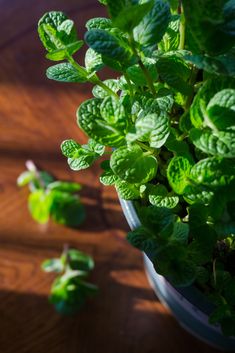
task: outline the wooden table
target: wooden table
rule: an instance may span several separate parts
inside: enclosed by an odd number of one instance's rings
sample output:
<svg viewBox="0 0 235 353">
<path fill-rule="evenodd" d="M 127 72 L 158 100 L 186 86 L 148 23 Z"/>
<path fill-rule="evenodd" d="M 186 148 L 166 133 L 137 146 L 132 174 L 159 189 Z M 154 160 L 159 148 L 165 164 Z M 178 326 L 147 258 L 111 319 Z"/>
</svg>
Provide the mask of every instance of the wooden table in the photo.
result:
<svg viewBox="0 0 235 353">
<path fill-rule="evenodd" d="M 124 241 L 128 227 L 120 208 L 115 191 L 112 187 L 104 187 L 98 183 L 99 165 L 87 171 L 76 173 L 69 170 L 65 158 L 61 156 L 59 146 L 62 139 L 73 138 L 84 144 L 86 138 L 76 126 L 75 112 L 77 107 L 82 101 L 90 96 L 91 86 L 55 83 L 45 79 L 45 70 L 50 64 L 44 57 L 45 53 L 39 41 L 36 30 L 38 18 L 45 12 L 53 9 L 66 11 L 76 22 L 81 37 L 83 35 L 85 21 L 90 18 L 104 15 L 104 9 L 93 0 L 51 0 L 43 1 L 21 0 L 1 0 L 0 75 L 0 167 L 0 201 L 1 205 L 0 224 L 0 353 L 141 353 L 216 352 L 186 333 L 177 323 L 168 311 L 158 301 L 148 283 L 144 273 L 141 254 Z M 87 210 L 87 221 L 78 231 L 58 226 L 52 223 L 45 227 L 36 224 L 31 218 L 27 210 L 27 189 L 19 190 L 16 185 L 16 178 L 24 169 L 26 159 L 31 159 L 42 168 L 54 173 L 57 178 L 81 182 L 84 186 L 82 194 L 82 198 Z M 40 270 L 40 264 L 44 258 L 58 256 L 65 242 L 92 255 L 97 263 L 91 279 L 101 289 L 98 297 L 92 301 L 74 318 L 63 318 L 57 314 L 47 300 L 48 293 L 53 276 L 45 274 Z"/>
</svg>

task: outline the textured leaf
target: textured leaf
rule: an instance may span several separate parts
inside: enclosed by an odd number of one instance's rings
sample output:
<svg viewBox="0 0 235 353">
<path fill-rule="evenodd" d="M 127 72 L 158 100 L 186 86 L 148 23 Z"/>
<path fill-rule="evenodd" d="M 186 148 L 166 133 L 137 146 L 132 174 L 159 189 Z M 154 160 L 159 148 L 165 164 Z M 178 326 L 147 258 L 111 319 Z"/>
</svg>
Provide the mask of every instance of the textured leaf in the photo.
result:
<svg viewBox="0 0 235 353">
<path fill-rule="evenodd" d="M 52 11 L 45 14 L 40 20 L 38 24 L 38 32 L 41 40 L 44 46 L 49 52 L 48 58 L 52 60 L 61 60 L 65 59 L 68 55 L 72 55 L 82 46 L 83 42 L 78 40 L 76 30 L 73 21 L 69 20 L 65 14 L 61 12 Z"/>
<path fill-rule="evenodd" d="M 213 124 L 217 128 L 220 130 L 224 130 L 226 129 L 231 130 L 231 129 L 235 130 L 235 89 L 225 89 L 215 94 L 215 95 L 209 102 L 209 103 L 207 107 L 207 111 L 208 117 Z"/>
<path fill-rule="evenodd" d="M 80 150 L 81 146 L 80 144 L 79 144 L 75 141 L 71 139 L 70 140 L 66 140 L 62 142 L 61 146 L 61 150 L 64 156 L 68 157 L 72 157 Z"/>
<path fill-rule="evenodd" d="M 199 90 L 195 97 L 193 102 L 190 108 L 190 117 L 193 124 L 196 128 L 199 128 L 203 126 L 204 122 L 204 117 L 205 109 L 209 102 L 212 97 L 218 92 L 224 89 L 232 88 L 235 89 L 235 80 L 226 78 L 220 78 L 215 78 L 207 80 Z"/>
<path fill-rule="evenodd" d="M 235 55 L 231 53 L 226 54 L 214 57 L 199 55 L 186 55 L 184 56 L 185 60 L 189 61 L 194 64 L 197 68 L 202 69 L 209 73 L 220 75 L 235 77 Z"/>
<path fill-rule="evenodd" d="M 214 157 L 215 158 L 209 158 L 201 160 L 191 168 L 190 176 L 196 183 L 212 187 L 225 186 L 229 184 L 235 177 L 235 165 L 228 160 Z"/>
<path fill-rule="evenodd" d="M 124 106 L 120 103 L 120 101 L 110 96 L 105 98 L 101 104 L 100 108 L 100 112 L 103 119 L 109 124 L 115 126 L 116 129 L 123 131 L 126 129 L 127 122 L 127 118 Z"/>
<path fill-rule="evenodd" d="M 117 61 L 122 61 L 130 58 L 130 53 L 128 49 L 124 47 L 116 37 L 104 30 L 100 29 L 93 29 L 85 33 L 85 40 L 88 45 L 94 50 L 98 53 L 104 55 L 109 58 L 119 60 Z"/>
<path fill-rule="evenodd" d="M 102 29 L 107 30 L 112 28 L 112 22 L 111 20 L 107 18 L 103 18 L 99 17 L 100 18 L 93 18 L 88 20 L 86 24 L 86 26 L 87 30 L 96 29 Z"/>
<path fill-rule="evenodd" d="M 131 200 L 138 199 L 140 196 L 139 188 L 135 185 L 122 180 L 119 180 L 115 182 L 115 187 L 119 196 L 120 197 L 125 200 Z"/>
<path fill-rule="evenodd" d="M 94 96 L 94 97 L 103 99 L 104 98 L 110 95 L 101 87 L 97 85 L 95 87 L 94 85 L 92 92 Z M 120 90 L 119 85 L 119 81 L 114 79 L 108 79 L 102 82 L 107 86 L 113 91 L 116 93 Z"/>
<path fill-rule="evenodd" d="M 136 41 L 145 47 L 150 46 L 155 46 L 162 38 L 167 28 L 171 18 L 170 10 L 169 5 L 165 2 L 161 0 L 154 0 L 154 4 L 152 10 L 148 13 L 134 30 L 134 37 Z"/>
<path fill-rule="evenodd" d="M 157 160 L 151 155 L 146 155 L 137 144 L 128 148 L 125 146 L 121 147 L 113 152 L 110 162 L 110 166 L 114 173 L 118 176 L 123 180 L 130 183 L 144 183 L 154 178 L 156 174 L 157 170 Z"/>
<path fill-rule="evenodd" d="M 179 200 L 178 196 L 169 194 L 167 190 L 164 186 L 160 185 L 152 185 L 148 193 L 149 202 L 153 205 L 158 206 L 156 207 L 174 208 L 178 204 Z"/>
<path fill-rule="evenodd" d="M 163 81 L 165 81 L 167 84 L 185 95 L 190 95 L 192 92 L 192 88 L 186 81 L 189 79 L 191 71 L 187 63 L 181 58 L 175 55 L 170 55 L 172 56 L 161 57 L 157 62 L 157 70 L 159 74 Z"/>
<path fill-rule="evenodd" d="M 147 254 L 152 253 L 156 251 L 157 244 L 157 240 L 155 235 L 146 228 L 142 226 L 127 234 L 127 240 L 131 245 L 144 252 Z"/>
<path fill-rule="evenodd" d="M 162 238 L 168 237 L 172 234 L 173 230 L 173 225 L 175 218 L 175 217 L 171 210 L 167 208 L 161 207 L 151 206 L 147 206 L 149 207 L 142 207 L 139 213 L 139 215 L 141 222 L 144 226 L 152 231 L 159 238 L 164 237 Z"/>
<path fill-rule="evenodd" d="M 178 221 L 174 223 L 174 228 L 173 233 L 171 237 L 174 240 L 183 244 L 187 244 L 189 235 L 189 225 L 186 223 L 184 223 L 179 220 Z"/>
<path fill-rule="evenodd" d="M 102 56 L 93 50 L 94 49 L 89 48 L 86 53 L 85 56 L 85 66 L 88 72 L 90 73 L 98 71 L 104 67 L 104 64 L 102 60 Z"/>
<path fill-rule="evenodd" d="M 146 78 L 142 70 L 138 64 L 131 66 L 127 69 L 127 73 L 132 82 L 139 86 L 145 86 L 147 85 Z M 155 60 L 149 58 L 145 58 L 147 59 L 143 60 L 144 64 L 145 67 L 154 82 L 157 78 L 157 75 L 156 64 Z"/>
<path fill-rule="evenodd" d="M 160 148 L 166 141 L 170 133 L 169 120 L 168 115 L 164 111 L 161 115 L 151 114 L 137 120 L 135 126 L 136 132 L 127 134 L 127 140 L 132 142 L 138 139 L 142 141 L 146 141 L 149 142 L 150 146 L 156 148 Z"/>
<path fill-rule="evenodd" d="M 114 26 L 124 31 L 124 32 L 128 32 L 130 33 L 140 22 L 147 13 L 152 9 L 154 1 L 152 0 L 141 4 L 137 4 L 128 6 L 128 5 L 121 9 L 121 10 L 115 18 L 113 22 Z"/>
<path fill-rule="evenodd" d="M 182 1 L 187 24 L 200 47 L 201 51 L 204 51 L 212 55 L 217 55 L 228 51 L 235 43 L 235 33 L 234 13 L 235 5 L 233 0 L 231 1 L 221 0 L 216 2 L 212 0 L 184 0 Z"/>
<path fill-rule="evenodd" d="M 162 51 L 166 52 L 176 50 L 178 49 L 180 40 L 179 28 L 180 22 L 180 17 L 181 16 L 177 15 L 172 16 L 172 17 L 165 34 L 164 35 L 160 43 L 159 42 L 159 47 Z"/>
<path fill-rule="evenodd" d="M 215 131 L 211 132 L 211 130 L 206 130 L 192 129 L 190 132 L 190 138 L 196 147 L 206 153 L 216 156 L 231 158 L 235 158 L 235 132 L 227 131 L 229 132 L 223 131 Z"/>
<path fill-rule="evenodd" d="M 87 75 L 85 70 L 83 71 L 79 71 L 70 64 L 68 63 L 62 63 L 55 65 L 48 68 L 46 74 L 48 78 L 54 80 L 64 82 L 77 82 L 81 83 L 87 81 Z"/>
<path fill-rule="evenodd" d="M 124 140 L 124 132 L 117 130 L 115 126 L 114 126 L 103 119 L 100 112 L 101 100 L 96 98 L 88 100 L 82 103 L 78 110 L 77 115 L 78 119 L 78 123 L 80 127 L 87 135 L 103 145 L 114 147 L 120 146 Z"/>
<path fill-rule="evenodd" d="M 167 170 L 167 177 L 170 184 L 174 191 L 178 194 L 184 194 L 188 185 L 190 184 L 189 179 L 189 177 L 192 166 L 188 160 L 188 159 L 185 158 L 180 156 L 179 157 L 175 157 L 171 160 Z"/>
</svg>

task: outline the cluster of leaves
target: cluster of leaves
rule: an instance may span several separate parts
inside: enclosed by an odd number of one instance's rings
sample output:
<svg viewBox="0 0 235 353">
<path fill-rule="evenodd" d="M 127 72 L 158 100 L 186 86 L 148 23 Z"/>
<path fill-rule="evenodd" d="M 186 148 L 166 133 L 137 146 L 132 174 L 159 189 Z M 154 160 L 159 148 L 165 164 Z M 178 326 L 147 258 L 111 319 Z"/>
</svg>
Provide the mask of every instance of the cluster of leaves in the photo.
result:
<svg viewBox="0 0 235 353">
<path fill-rule="evenodd" d="M 88 167 L 103 154 L 106 147 L 111 158 L 101 163 L 103 171 L 100 179 L 103 184 L 115 186 L 121 198 L 134 201 L 143 225 L 127 235 L 130 243 L 148 254 L 158 272 L 168 278 L 176 286 L 187 286 L 194 282 L 210 295 L 216 306 L 210 322 L 219 322 L 227 335 L 235 334 L 235 309 L 234 296 L 235 270 L 230 259 L 234 259 L 235 215 L 234 211 L 235 199 L 235 2 L 231 0 L 221 0 L 216 2 L 209 0 L 99 0 L 107 7 L 110 18 L 93 18 L 86 23 L 85 41 L 89 47 L 85 56 L 85 67 L 79 65 L 72 56 L 83 43 L 77 38 L 73 22 L 60 12 L 47 13 L 39 22 L 39 35 L 48 52 L 47 59 L 65 61 L 47 69 L 47 78 L 65 82 L 90 82 L 95 85 L 92 92 L 94 97 L 82 103 L 77 112 L 78 125 L 91 139 L 86 146 L 81 146 L 73 140 L 62 142 L 62 150 L 72 168 L 76 170 Z M 100 81 L 98 73 L 105 65 L 118 72 L 117 78 Z"/>
<path fill-rule="evenodd" d="M 90 272 L 94 267 L 94 261 L 90 256 L 75 249 L 65 249 L 60 258 L 56 258 L 45 260 L 42 264 L 42 269 L 47 273 L 54 272 L 58 275 L 52 285 L 49 300 L 60 314 L 70 315 L 75 313 L 80 310 L 88 298 L 93 297 L 97 292 L 98 288 L 94 285 L 86 281 L 87 278 Z"/>
<path fill-rule="evenodd" d="M 22 187 L 29 184 L 30 193 L 28 199 L 28 207 L 33 219 L 39 223 L 44 224 L 48 222 L 51 217 L 56 223 L 72 227 L 77 227 L 84 221 L 85 215 L 85 211 L 83 206 L 77 193 L 81 188 L 80 184 L 72 182 L 60 181 L 54 179 L 51 175 L 44 171 L 39 171 L 31 161 L 26 162 L 28 169 L 19 176 L 17 180 L 18 186 Z"/>
</svg>

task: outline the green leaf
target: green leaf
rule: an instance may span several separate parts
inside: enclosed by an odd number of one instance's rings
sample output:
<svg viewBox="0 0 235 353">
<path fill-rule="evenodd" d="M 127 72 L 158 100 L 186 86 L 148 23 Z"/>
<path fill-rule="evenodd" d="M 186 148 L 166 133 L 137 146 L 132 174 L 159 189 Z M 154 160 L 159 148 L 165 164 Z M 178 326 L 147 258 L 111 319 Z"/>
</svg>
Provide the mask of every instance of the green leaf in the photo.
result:
<svg viewBox="0 0 235 353">
<path fill-rule="evenodd" d="M 72 270 L 87 271 L 93 270 L 94 266 L 94 262 L 91 256 L 88 255 L 82 252 L 75 249 L 70 249 L 65 253 L 67 254 L 63 254 L 61 260 L 63 262 L 67 260 L 69 262 L 69 266 Z"/>
<path fill-rule="evenodd" d="M 161 207 L 151 206 L 147 206 L 149 207 L 142 207 L 140 210 L 139 215 L 142 225 L 144 226 L 154 233 L 158 238 L 162 238 L 164 239 L 172 235 L 173 230 L 173 226 L 175 219 L 175 217 L 171 210 L 167 208 Z"/>
<path fill-rule="evenodd" d="M 235 89 L 235 81 L 232 79 L 225 78 L 219 77 L 221 78 L 215 78 L 206 80 L 196 95 L 192 104 L 190 108 L 190 117 L 193 124 L 196 128 L 200 128 L 202 127 L 204 123 L 204 119 L 205 109 L 207 106 L 211 98 L 218 92 L 224 89 L 232 88 Z"/>
<path fill-rule="evenodd" d="M 180 17 L 181 16 L 177 15 L 172 16 L 172 17 L 165 34 L 164 35 L 160 43 L 159 42 L 159 47 L 161 50 L 165 52 L 177 50 L 179 46 L 180 38 L 179 28 L 180 24 Z"/>
<path fill-rule="evenodd" d="M 156 148 L 160 148 L 166 141 L 170 133 L 169 119 L 166 113 L 163 112 L 159 115 L 155 114 L 151 114 L 137 120 L 135 126 L 135 133 L 130 133 L 126 135 L 127 141 L 132 142 L 138 140 L 149 142 L 150 147 Z"/>
<path fill-rule="evenodd" d="M 195 129 L 191 129 L 189 135 L 191 140 L 195 146 L 204 152 L 215 156 L 219 156 L 229 158 L 235 158 L 235 132 L 229 131 L 213 131 L 205 129 L 203 130 Z"/>
<path fill-rule="evenodd" d="M 100 108 L 100 112 L 103 119 L 110 125 L 115 126 L 115 128 L 121 131 L 125 131 L 127 123 L 127 118 L 124 106 L 122 105 L 120 101 L 110 96 L 105 98 L 101 104 Z"/>
<path fill-rule="evenodd" d="M 226 54 L 218 56 L 214 57 L 213 57 L 206 55 L 188 55 L 188 54 L 184 56 L 185 60 L 190 62 L 194 64 L 197 68 L 202 69 L 209 73 L 218 75 L 235 77 L 235 57 L 233 53 L 228 53 Z"/>
<path fill-rule="evenodd" d="M 234 2 L 225 0 L 217 1 L 216 3 L 212 0 L 182 0 L 187 25 L 190 29 L 202 52 L 205 52 L 213 56 L 226 52 L 235 44 L 235 36 L 234 31 L 235 27 L 234 20 Z"/>
<path fill-rule="evenodd" d="M 135 184 L 138 183 L 144 183 L 148 181 L 153 179 L 156 174 L 157 170 L 157 161 L 154 156 L 144 153 L 138 145 L 134 145 L 127 148 L 126 146 L 121 147 L 113 152 L 110 162 L 110 166 L 114 173 L 118 176 L 123 180 L 127 182 Z"/>
<path fill-rule="evenodd" d="M 133 246 L 149 255 L 149 254 L 154 255 L 152 254 L 156 251 L 157 245 L 157 239 L 155 235 L 146 228 L 142 226 L 138 227 L 138 228 L 127 234 L 127 241 Z"/>
<path fill-rule="evenodd" d="M 85 217 L 85 213 L 84 208 L 80 201 L 79 197 L 76 195 L 72 195 L 66 192 L 58 191 L 54 190 L 51 192 L 53 196 L 51 207 L 51 216 L 53 220 L 57 223 L 73 227 L 77 227 L 83 222 Z"/>
<path fill-rule="evenodd" d="M 85 56 L 85 65 L 86 69 L 89 73 L 96 72 L 100 70 L 104 67 L 104 64 L 102 60 L 102 56 L 91 48 L 89 48 L 86 53 Z"/>
<path fill-rule="evenodd" d="M 155 46 L 162 38 L 167 28 L 171 18 L 171 15 L 169 5 L 165 2 L 161 0 L 154 0 L 154 4 L 152 10 L 148 13 L 134 30 L 134 39 L 144 47 Z"/>
<path fill-rule="evenodd" d="M 103 145 L 114 147 L 118 147 L 123 143 L 124 139 L 124 132 L 117 129 L 115 125 L 110 124 L 106 121 L 104 119 L 101 115 L 100 109 L 102 100 L 95 98 L 89 100 L 82 103 L 78 110 L 77 115 L 78 119 L 78 123 L 80 127 L 87 135 Z"/>
<path fill-rule="evenodd" d="M 98 17 L 100 18 L 95 18 L 89 19 L 85 25 L 88 31 L 92 29 L 101 29 L 108 30 L 112 28 L 112 21 L 110 19 L 106 18 Z"/>
<path fill-rule="evenodd" d="M 68 163 L 71 169 L 75 171 L 77 171 L 89 168 L 96 160 L 99 156 L 96 155 L 98 154 L 95 154 L 85 150 L 86 149 L 80 149 L 79 153 L 76 157 L 68 158 Z"/>
<path fill-rule="evenodd" d="M 193 164 L 194 160 L 190 152 L 189 145 L 184 141 L 178 140 L 176 136 L 172 133 L 171 133 L 165 143 L 166 148 L 170 151 L 173 152 L 175 156 L 182 156 L 188 159 L 191 164 L 192 162 Z M 173 131 L 173 129 L 170 130 Z"/>
<path fill-rule="evenodd" d="M 215 94 L 209 102 L 207 106 L 207 111 L 208 117 L 215 127 L 220 130 L 235 130 L 235 89 L 225 89 Z"/>
<path fill-rule="evenodd" d="M 41 189 L 35 191 L 30 194 L 28 200 L 28 204 L 29 210 L 34 220 L 42 224 L 47 223 L 49 220 L 52 202 L 52 195 L 51 193 L 47 193 L 43 190 L 39 190 Z"/>
<path fill-rule="evenodd" d="M 235 166 L 228 160 L 214 157 L 201 160 L 198 163 L 191 167 L 190 178 L 195 182 L 199 184 L 204 185 L 211 187 L 225 186 L 229 184 L 235 177 Z"/>
<path fill-rule="evenodd" d="M 54 190 L 67 192 L 72 193 L 77 192 L 81 190 L 81 185 L 77 183 L 71 182 L 60 181 L 56 181 L 54 182 L 49 184 L 48 187 L 50 190 Z"/>
<path fill-rule="evenodd" d="M 22 173 L 21 173 L 17 179 L 17 185 L 21 187 L 26 185 L 28 184 L 35 179 L 35 173 L 30 171 L 26 171 Z"/>
<path fill-rule="evenodd" d="M 105 170 L 101 175 L 100 178 L 100 182 L 104 185 L 114 185 L 119 179 L 113 172 L 110 168 L 109 170 Z M 120 184 L 118 181 L 117 185 Z"/>
<path fill-rule="evenodd" d="M 161 79 L 166 82 L 169 86 L 175 89 L 185 95 L 192 95 L 192 88 L 187 82 L 190 76 L 191 72 L 188 64 L 180 57 L 173 54 L 174 55 L 159 58 L 156 65 L 157 66 L 157 70 Z"/>
<path fill-rule="evenodd" d="M 124 199 L 125 200 L 132 200 L 137 199 L 141 196 L 140 195 L 139 187 L 134 184 L 131 184 L 125 181 L 118 179 L 119 180 L 115 181 L 115 187 L 120 198 Z"/>
<path fill-rule="evenodd" d="M 172 159 L 171 160 L 167 170 L 167 177 L 170 184 L 174 191 L 178 194 L 184 194 L 187 189 L 188 185 L 190 184 L 189 179 L 190 173 L 192 166 L 188 160 L 189 159 L 187 159 L 183 157 L 179 156 Z"/>
<path fill-rule="evenodd" d="M 58 273 L 62 272 L 64 267 L 60 259 L 56 258 L 52 259 L 50 259 L 43 261 L 43 263 L 41 265 L 42 270 L 46 272 L 54 272 Z"/>
<path fill-rule="evenodd" d="M 153 205 L 160 207 L 170 208 L 175 208 L 177 205 L 179 201 L 179 200 L 178 196 L 174 195 L 168 193 L 167 189 L 162 185 L 152 185 L 148 193 L 149 202 Z"/>
<path fill-rule="evenodd" d="M 68 57 L 73 55 L 75 53 L 83 46 L 84 42 L 81 40 L 80 40 L 73 43 L 66 45 L 66 47 L 52 51 L 46 54 L 46 58 L 53 61 L 59 61 L 67 59 Z"/>
<path fill-rule="evenodd" d="M 147 86 L 146 77 L 139 65 L 140 64 L 136 64 L 127 68 L 127 73 L 132 82 L 139 86 Z M 146 69 L 154 82 L 157 78 L 156 61 L 154 59 L 146 58 L 143 62 Z"/>
<path fill-rule="evenodd" d="M 75 313 L 80 310 L 83 305 L 84 305 L 87 298 L 93 296 L 97 291 L 97 287 L 91 284 L 85 282 L 80 279 L 76 274 L 70 273 L 72 274 L 67 273 L 60 277 L 59 277 L 54 281 L 51 289 L 50 302 L 54 304 L 56 310 L 61 314 L 70 315 Z"/>
<path fill-rule="evenodd" d="M 178 241 L 179 242 L 183 244 L 187 244 L 188 243 L 189 231 L 189 225 L 186 223 L 184 223 L 179 220 L 178 221 L 174 223 L 174 227 L 172 237 L 171 235 L 172 240 Z"/>
<path fill-rule="evenodd" d="M 41 40 L 44 46 L 50 54 L 48 58 L 50 58 L 53 60 L 62 60 L 68 56 L 73 54 L 82 46 L 83 42 L 77 40 L 77 35 L 75 27 L 73 21 L 69 20 L 65 14 L 61 12 L 52 11 L 45 14 L 40 20 L 38 24 L 38 32 Z"/>
<path fill-rule="evenodd" d="M 68 63 L 62 63 L 55 65 L 48 68 L 46 72 L 47 77 L 50 79 L 62 82 L 77 82 L 81 83 L 87 81 L 87 74 L 85 70 L 81 72 L 79 71 L 70 64 Z"/>
<path fill-rule="evenodd" d="M 61 146 L 61 150 L 64 156 L 69 157 L 67 158 L 72 157 L 80 150 L 81 146 L 80 144 L 79 144 L 75 141 L 71 139 L 70 140 L 66 140 L 62 142 Z"/>
<path fill-rule="evenodd" d="M 141 4 L 137 4 L 130 6 L 126 6 L 122 9 L 121 10 L 115 18 L 113 22 L 114 26 L 124 31 L 124 32 L 128 32 L 131 33 L 131 32 L 140 22 L 147 13 L 152 9 L 153 5 L 153 0 Z"/>
<path fill-rule="evenodd" d="M 98 85 L 96 85 L 95 87 L 94 85 L 92 92 L 94 96 L 94 97 L 103 99 L 104 98 L 108 96 L 109 96 L 108 92 Z M 115 79 L 110 79 L 103 81 L 103 83 L 110 88 L 113 92 L 117 93 L 120 89 L 119 85 L 119 81 Z"/>
<path fill-rule="evenodd" d="M 89 47 L 90 47 L 98 53 L 104 55 L 109 58 L 118 60 L 119 61 L 124 61 L 130 58 L 130 53 L 128 49 L 122 45 L 122 43 L 114 36 L 108 32 L 104 30 L 100 29 L 93 29 L 85 33 L 85 40 Z"/>
<path fill-rule="evenodd" d="M 189 260 L 186 255 L 185 247 L 179 243 L 175 241 L 161 248 L 158 253 L 154 262 L 154 265 L 158 273 L 168 278 L 169 281 L 174 285 L 178 287 L 183 287 L 191 285 L 194 281 L 196 277 L 196 267 L 193 261 Z"/>
</svg>

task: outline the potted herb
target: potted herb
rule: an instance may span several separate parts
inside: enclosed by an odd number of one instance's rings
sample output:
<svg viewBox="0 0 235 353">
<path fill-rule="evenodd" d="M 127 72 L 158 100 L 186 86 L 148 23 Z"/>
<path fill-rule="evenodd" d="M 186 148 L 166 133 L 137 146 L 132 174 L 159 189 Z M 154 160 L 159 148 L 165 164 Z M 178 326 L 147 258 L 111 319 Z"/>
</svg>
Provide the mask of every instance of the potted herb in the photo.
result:
<svg viewBox="0 0 235 353">
<path fill-rule="evenodd" d="M 73 22 L 60 12 L 46 13 L 39 22 L 39 35 L 47 51 L 47 58 L 54 61 L 65 61 L 48 68 L 47 75 L 49 79 L 65 82 L 90 82 L 94 84 L 93 93 L 94 97 L 82 103 L 77 112 L 78 126 L 91 138 L 84 147 L 72 140 L 62 142 L 62 152 L 67 158 L 71 169 L 78 170 L 86 168 L 106 153 L 111 157 L 100 164 L 103 170 L 100 179 L 103 184 L 116 186 L 124 211 L 133 230 L 127 236 L 128 241 L 146 254 L 148 274 L 159 295 L 183 325 L 208 342 L 224 349 L 234 349 L 235 321 L 235 172 L 235 48 L 235 4 L 233 0 L 222 0 L 215 3 L 210 0 L 168 0 L 139 1 L 135 0 L 99 0 L 107 7 L 110 18 L 93 18 L 86 23 L 85 41 L 89 47 L 85 56 L 85 67 L 81 66 L 72 57 L 84 43 L 77 36 Z M 118 72 L 118 77 L 101 82 L 97 74 L 105 65 Z"/>
</svg>

